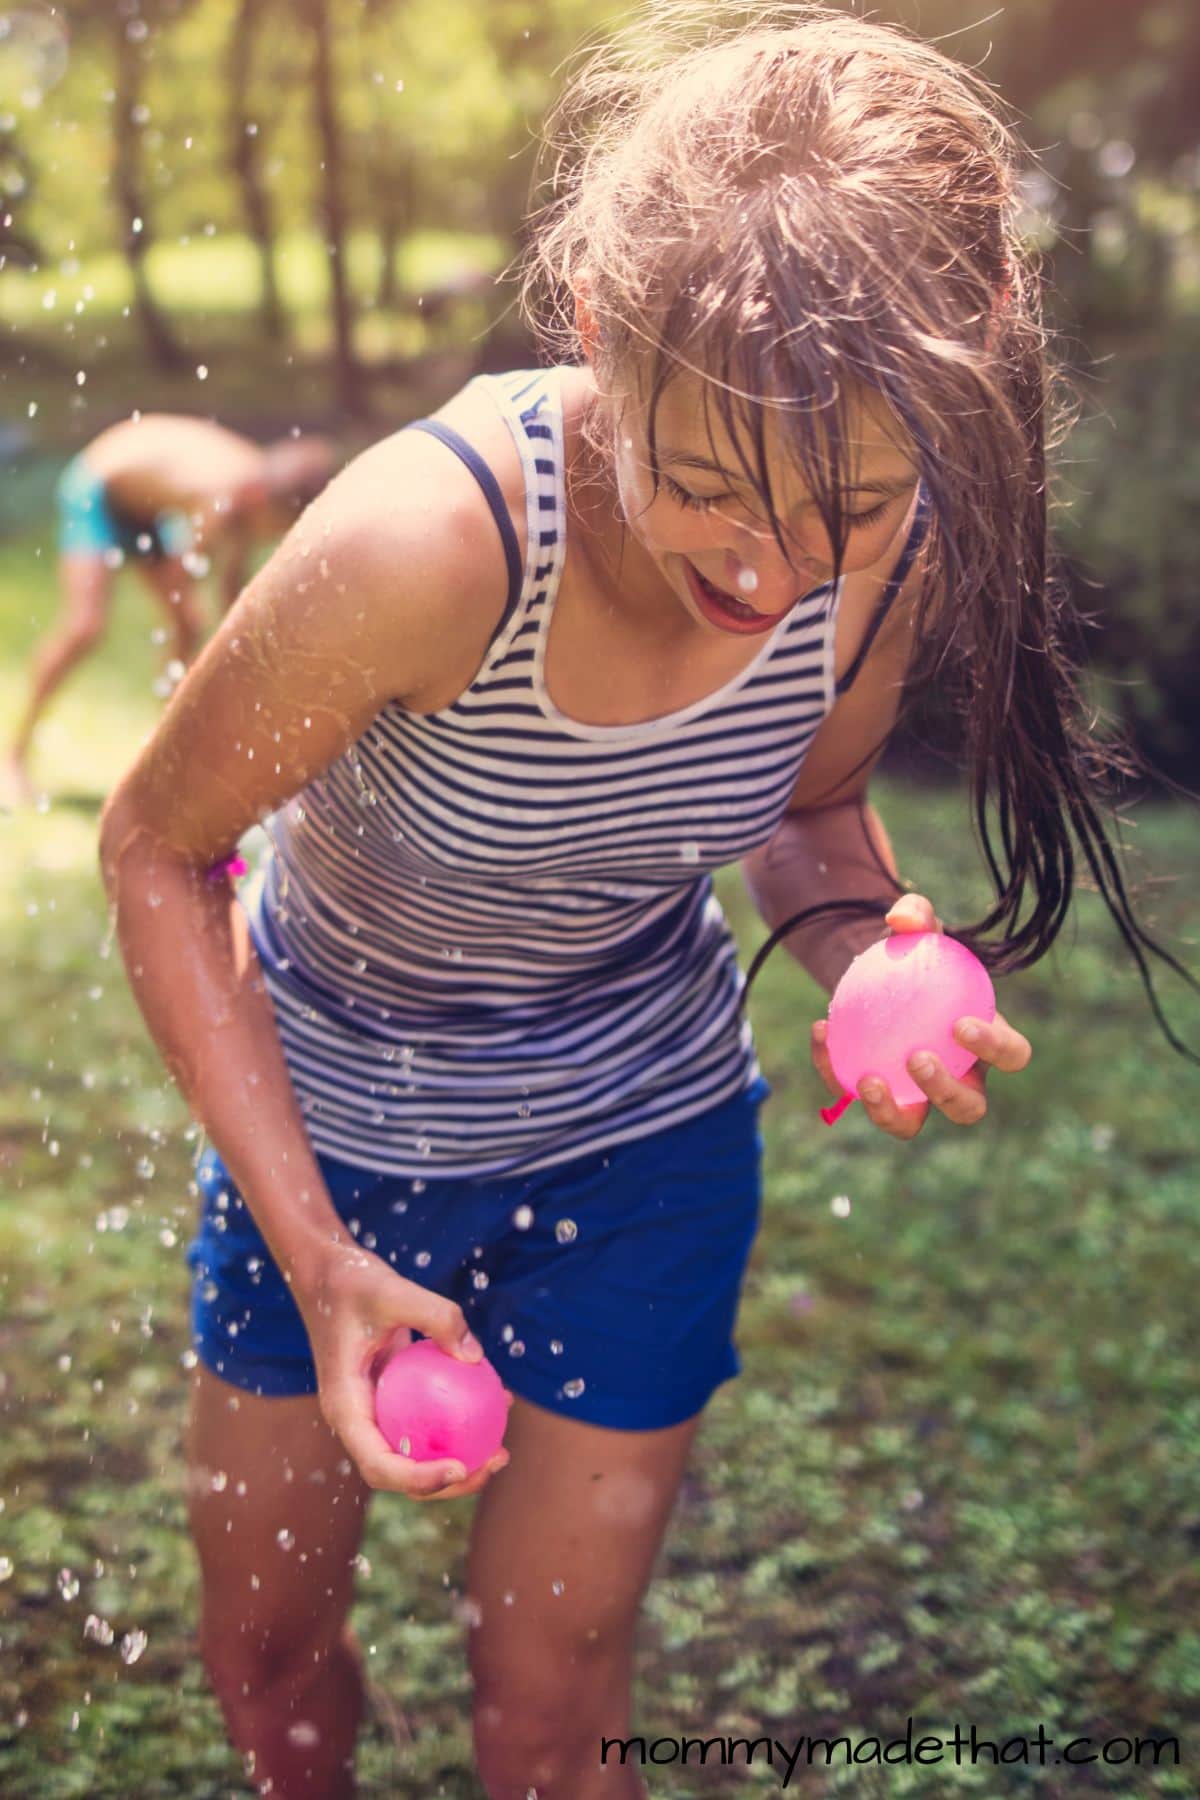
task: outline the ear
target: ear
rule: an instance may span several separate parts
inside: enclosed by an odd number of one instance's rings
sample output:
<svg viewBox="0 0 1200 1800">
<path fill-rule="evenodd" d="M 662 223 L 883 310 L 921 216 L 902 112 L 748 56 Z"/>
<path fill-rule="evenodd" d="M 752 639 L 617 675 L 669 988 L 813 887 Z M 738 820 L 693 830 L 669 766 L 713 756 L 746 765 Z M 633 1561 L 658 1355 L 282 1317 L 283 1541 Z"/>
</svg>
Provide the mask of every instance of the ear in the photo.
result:
<svg viewBox="0 0 1200 1800">
<path fill-rule="evenodd" d="M 575 326 L 586 356 L 589 362 L 594 362 L 599 346 L 599 327 L 589 304 L 590 283 L 586 275 L 579 275 L 573 286 L 575 305 Z"/>
</svg>

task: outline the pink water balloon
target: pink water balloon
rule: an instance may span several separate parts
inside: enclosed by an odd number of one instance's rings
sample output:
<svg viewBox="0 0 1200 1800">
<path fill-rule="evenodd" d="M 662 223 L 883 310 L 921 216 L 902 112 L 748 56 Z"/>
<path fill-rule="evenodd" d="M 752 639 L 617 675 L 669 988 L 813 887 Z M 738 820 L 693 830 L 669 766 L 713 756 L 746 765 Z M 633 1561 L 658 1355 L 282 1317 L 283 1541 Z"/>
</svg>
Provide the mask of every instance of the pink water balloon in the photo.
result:
<svg viewBox="0 0 1200 1800">
<path fill-rule="evenodd" d="M 954 1077 L 959 1078 L 978 1060 L 951 1033 L 958 1019 L 969 1016 L 990 1022 L 996 1014 L 994 989 L 984 965 L 959 941 L 938 932 L 895 933 L 861 953 L 843 974 L 829 1005 L 826 1043 L 834 1072 L 845 1090 L 841 1099 L 820 1114 L 831 1125 L 854 1100 L 859 1082 L 868 1074 L 884 1078 L 897 1104 L 907 1106 L 924 1103 L 927 1097 L 907 1072 L 907 1062 L 917 1051 L 931 1050 Z"/>
<path fill-rule="evenodd" d="M 421 1462 L 450 1458 L 462 1462 L 469 1475 L 486 1463 L 502 1445 L 509 1407 L 501 1379 L 486 1358 L 472 1364 L 453 1357 L 427 1338 L 392 1352 L 377 1378 L 375 1397 L 376 1422 L 391 1448 Z"/>
</svg>

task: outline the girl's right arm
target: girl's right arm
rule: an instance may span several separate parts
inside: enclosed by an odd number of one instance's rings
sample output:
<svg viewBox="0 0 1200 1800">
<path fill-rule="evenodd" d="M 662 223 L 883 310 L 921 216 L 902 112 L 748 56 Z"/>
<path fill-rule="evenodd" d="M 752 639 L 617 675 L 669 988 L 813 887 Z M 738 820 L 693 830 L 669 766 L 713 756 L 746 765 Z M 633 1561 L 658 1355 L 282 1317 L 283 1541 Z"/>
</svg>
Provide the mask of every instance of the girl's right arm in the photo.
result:
<svg viewBox="0 0 1200 1800">
<path fill-rule="evenodd" d="M 458 461 L 422 434 L 400 434 L 357 459 L 311 507 L 225 618 L 105 808 L 101 828 L 101 863 L 133 992 L 174 1078 L 229 1169 L 303 1313 L 317 1362 L 323 1410 L 370 1485 L 418 1494 L 473 1491 L 485 1474 L 445 1491 L 446 1464 L 418 1465 L 390 1453 L 374 1424 L 369 1368 L 373 1355 L 405 1325 L 472 1359 L 477 1348 L 458 1306 L 404 1278 L 359 1245 L 336 1215 L 305 1131 L 258 962 L 230 881 L 212 867 L 231 855 L 242 833 L 317 776 L 361 735 L 384 704 L 471 677 L 504 604 L 504 562 L 494 524 Z"/>
</svg>

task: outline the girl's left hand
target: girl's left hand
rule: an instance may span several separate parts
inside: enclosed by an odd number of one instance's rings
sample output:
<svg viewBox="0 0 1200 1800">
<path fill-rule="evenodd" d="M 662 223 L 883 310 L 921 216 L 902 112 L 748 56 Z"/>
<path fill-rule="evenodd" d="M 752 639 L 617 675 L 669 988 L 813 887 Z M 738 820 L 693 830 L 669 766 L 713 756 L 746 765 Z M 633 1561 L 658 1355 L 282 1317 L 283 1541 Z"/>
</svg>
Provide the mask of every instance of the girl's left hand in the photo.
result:
<svg viewBox="0 0 1200 1800">
<path fill-rule="evenodd" d="M 1032 1057 L 1031 1044 L 997 1012 L 992 1022 L 966 1017 L 955 1022 L 953 1035 L 979 1059 L 961 1078 L 954 1078 L 935 1055 L 929 1054 L 930 1069 L 923 1073 L 916 1057 L 908 1064 L 909 1072 L 930 1103 L 899 1107 L 884 1081 L 868 1076 L 859 1084 L 858 1097 L 875 1126 L 899 1139 L 913 1139 L 925 1123 L 931 1104 L 956 1125 L 977 1124 L 986 1114 L 985 1080 L 990 1066 L 1008 1074 L 1025 1068 Z M 884 920 L 893 932 L 944 930 L 928 898 L 907 893 L 894 904 Z M 825 1044 L 826 1020 L 818 1020 L 812 1026 L 812 1062 L 834 1098 L 839 1099 L 844 1091 L 833 1070 Z M 970 1028 L 977 1028 L 978 1038 L 969 1038 Z"/>
</svg>

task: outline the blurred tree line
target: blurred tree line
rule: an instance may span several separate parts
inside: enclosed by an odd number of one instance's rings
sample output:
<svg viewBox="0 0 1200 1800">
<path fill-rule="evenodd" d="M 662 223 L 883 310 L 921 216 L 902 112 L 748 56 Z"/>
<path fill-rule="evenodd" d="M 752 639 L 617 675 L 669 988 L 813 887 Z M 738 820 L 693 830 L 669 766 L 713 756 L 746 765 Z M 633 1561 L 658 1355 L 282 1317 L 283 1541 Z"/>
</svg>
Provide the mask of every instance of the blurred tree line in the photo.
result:
<svg viewBox="0 0 1200 1800">
<path fill-rule="evenodd" d="M 60 0 L 26 0 L 0 15 L 0 327 L 23 359 L 101 364 L 131 332 L 142 363 L 164 374 L 195 365 L 230 320 L 245 354 L 263 369 L 293 348 L 319 346 L 333 372 L 339 409 L 352 416 L 366 410 L 379 366 L 394 355 L 421 356 L 443 328 L 495 367 L 530 354 L 505 287 L 493 281 L 520 241 L 537 133 L 572 49 L 632 10 L 620 4 L 600 14 L 585 0 Z M 1016 0 L 978 20 L 957 0 L 882 0 L 871 12 L 909 27 L 983 70 L 1012 106 L 1038 159 L 1026 178 L 1027 230 L 1044 255 L 1081 410 L 1062 465 L 1062 541 L 1089 608 L 1105 622 L 1096 659 L 1120 681 L 1112 695 L 1158 763 L 1178 776 L 1200 766 L 1200 728 L 1191 698 L 1200 687 L 1200 619 L 1188 576 L 1200 550 L 1197 340 L 1200 332 L 1200 8 L 1191 0 Z M 201 243 L 228 248 L 228 278 L 181 301 L 168 257 Z M 460 239 L 461 253 L 415 270 L 409 252 L 425 233 Z M 83 296 L 65 318 L 53 284 L 74 281 Z M 308 288 L 296 276 L 303 242 L 312 250 Z"/>
</svg>

